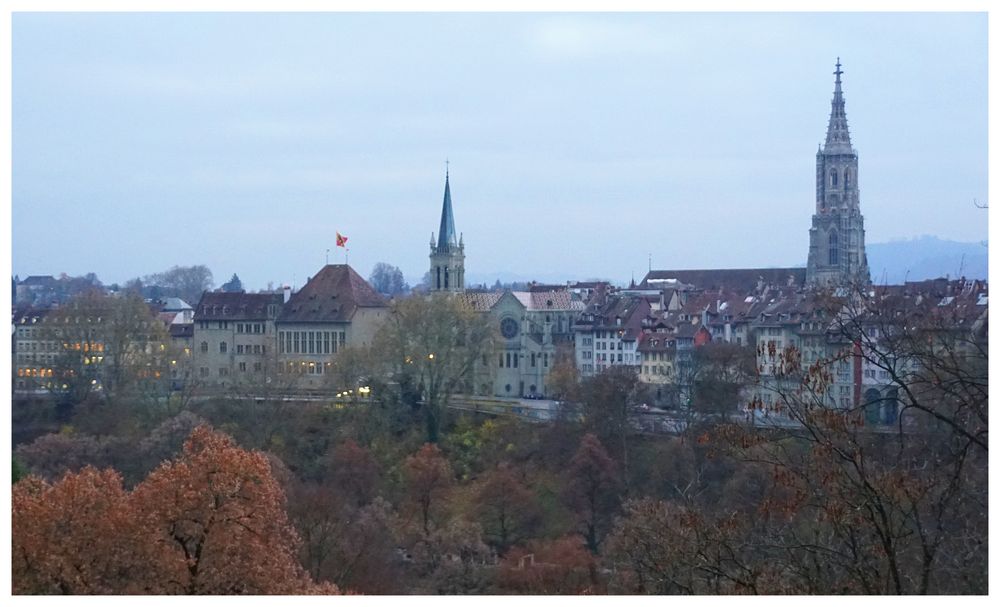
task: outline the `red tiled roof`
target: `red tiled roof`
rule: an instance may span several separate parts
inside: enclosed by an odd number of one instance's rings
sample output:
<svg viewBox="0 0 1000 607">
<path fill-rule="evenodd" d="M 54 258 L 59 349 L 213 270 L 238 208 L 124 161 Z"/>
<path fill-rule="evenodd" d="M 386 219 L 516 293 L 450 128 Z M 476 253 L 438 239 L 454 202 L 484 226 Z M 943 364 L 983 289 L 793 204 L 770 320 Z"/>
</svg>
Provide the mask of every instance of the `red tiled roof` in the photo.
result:
<svg viewBox="0 0 1000 607">
<path fill-rule="evenodd" d="M 324 267 L 308 281 L 304 287 L 295 293 L 285 305 L 279 318 L 279 322 L 349 322 L 358 307 L 388 307 L 388 301 L 372 288 L 366 280 L 346 264 L 331 264 Z"/>
<path fill-rule="evenodd" d="M 267 293 L 255 294 L 246 293 L 204 292 L 195 311 L 193 320 L 235 320 L 266 319 L 268 315 L 268 305 L 275 304 L 280 307 L 283 300 L 282 294 Z"/>
</svg>

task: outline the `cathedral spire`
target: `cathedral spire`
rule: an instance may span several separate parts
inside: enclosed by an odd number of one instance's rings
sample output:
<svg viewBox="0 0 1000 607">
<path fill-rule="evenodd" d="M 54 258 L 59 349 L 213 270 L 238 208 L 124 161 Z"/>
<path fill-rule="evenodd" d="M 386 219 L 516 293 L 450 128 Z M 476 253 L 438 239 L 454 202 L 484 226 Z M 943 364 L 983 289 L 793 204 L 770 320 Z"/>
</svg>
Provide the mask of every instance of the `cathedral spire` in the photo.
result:
<svg viewBox="0 0 1000 607">
<path fill-rule="evenodd" d="M 438 250 L 443 252 L 458 246 L 452 207 L 448 170 L 446 161 L 446 180 L 441 218 L 438 245 Z"/>
<path fill-rule="evenodd" d="M 841 64 L 838 56 L 835 73 L 835 86 L 826 140 L 823 151 L 828 154 L 849 153 L 853 152 L 851 145 L 841 81 Z"/>
</svg>

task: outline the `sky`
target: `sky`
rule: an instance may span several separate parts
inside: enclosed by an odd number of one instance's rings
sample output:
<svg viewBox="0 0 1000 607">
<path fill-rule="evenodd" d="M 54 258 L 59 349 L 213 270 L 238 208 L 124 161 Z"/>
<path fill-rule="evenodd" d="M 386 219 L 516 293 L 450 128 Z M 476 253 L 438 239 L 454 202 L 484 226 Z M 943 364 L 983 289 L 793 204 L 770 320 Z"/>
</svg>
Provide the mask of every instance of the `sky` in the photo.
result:
<svg viewBox="0 0 1000 607">
<path fill-rule="evenodd" d="M 987 240 L 986 212 L 974 205 L 987 203 L 987 16 L 983 13 L 600 13 L 406 14 L 156 13 L 15 13 L 12 25 L 12 273 L 21 275 L 95 272 L 107 285 L 181 265 L 206 264 L 220 285 L 236 272 L 250 291 L 281 283 L 300 286 L 328 260 L 342 264 L 346 252 L 335 245 L 335 231 L 349 237 L 349 264 L 365 277 L 380 260 L 400 267 L 411 284 L 427 272 L 430 234 L 438 229 L 447 159 L 456 225 L 464 237 L 468 281 L 507 276 L 550 281 L 601 277 L 623 282 L 653 269 L 731 268 L 805 265 L 815 194 L 815 152 L 825 137 L 836 61 L 840 56 L 851 139 L 859 155 L 859 182 L 868 243 L 928 235 L 963 241 Z"/>
</svg>

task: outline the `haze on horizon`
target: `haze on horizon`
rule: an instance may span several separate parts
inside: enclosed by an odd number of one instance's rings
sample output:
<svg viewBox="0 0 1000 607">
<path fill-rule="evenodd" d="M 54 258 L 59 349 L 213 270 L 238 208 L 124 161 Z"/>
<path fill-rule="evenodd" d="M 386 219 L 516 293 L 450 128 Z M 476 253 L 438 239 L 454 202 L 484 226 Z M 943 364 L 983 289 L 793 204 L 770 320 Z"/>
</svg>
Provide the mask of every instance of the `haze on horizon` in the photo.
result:
<svg viewBox="0 0 1000 607">
<path fill-rule="evenodd" d="M 191 14 L 18 13 L 13 15 L 12 272 L 18 275 L 95 272 L 107 284 L 181 265 L 206 264 L 220 284 L 237 272 L 248 290 L 285 282 L 300 285 L 325 263 L 344 261 L 333 233 L 348 235 L 351 265 L 365 277 L 378 260 L 398 265 L 412 283 L 428 269 L 428 238 L 437 229 L 448 158 L 456 224 L 464 236 L 468 276 L 498 273 L 567 278 L 643 276 L 651 253 L 654 269 L 804 265 L 815 196 L 815 151 L 826 132 L 836 58 L 840 56 L 852 143 L 859 153 L 861 200 L 868 244 L 927 234 L 960 241 L 987 240 L 986 212 L 972 202 L 987 203 L 987 17 L 985 13 L 641 14 Z"/>
</svg>

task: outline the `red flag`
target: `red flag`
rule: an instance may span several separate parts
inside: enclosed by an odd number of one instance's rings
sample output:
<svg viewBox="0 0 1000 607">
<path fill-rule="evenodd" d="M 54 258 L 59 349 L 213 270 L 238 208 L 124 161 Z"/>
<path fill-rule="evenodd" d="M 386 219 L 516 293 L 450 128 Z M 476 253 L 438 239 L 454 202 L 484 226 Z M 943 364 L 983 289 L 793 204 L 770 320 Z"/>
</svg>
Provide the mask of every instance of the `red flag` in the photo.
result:
<svg viewBox="0 0 1000 607">
<path fill-rule="evenodd" d="M 338 232 L 336 232 L 336 246 L 341 247 L 346 247 L 346 243 L 348 238 L 342 235 Z"/>
</svg>

